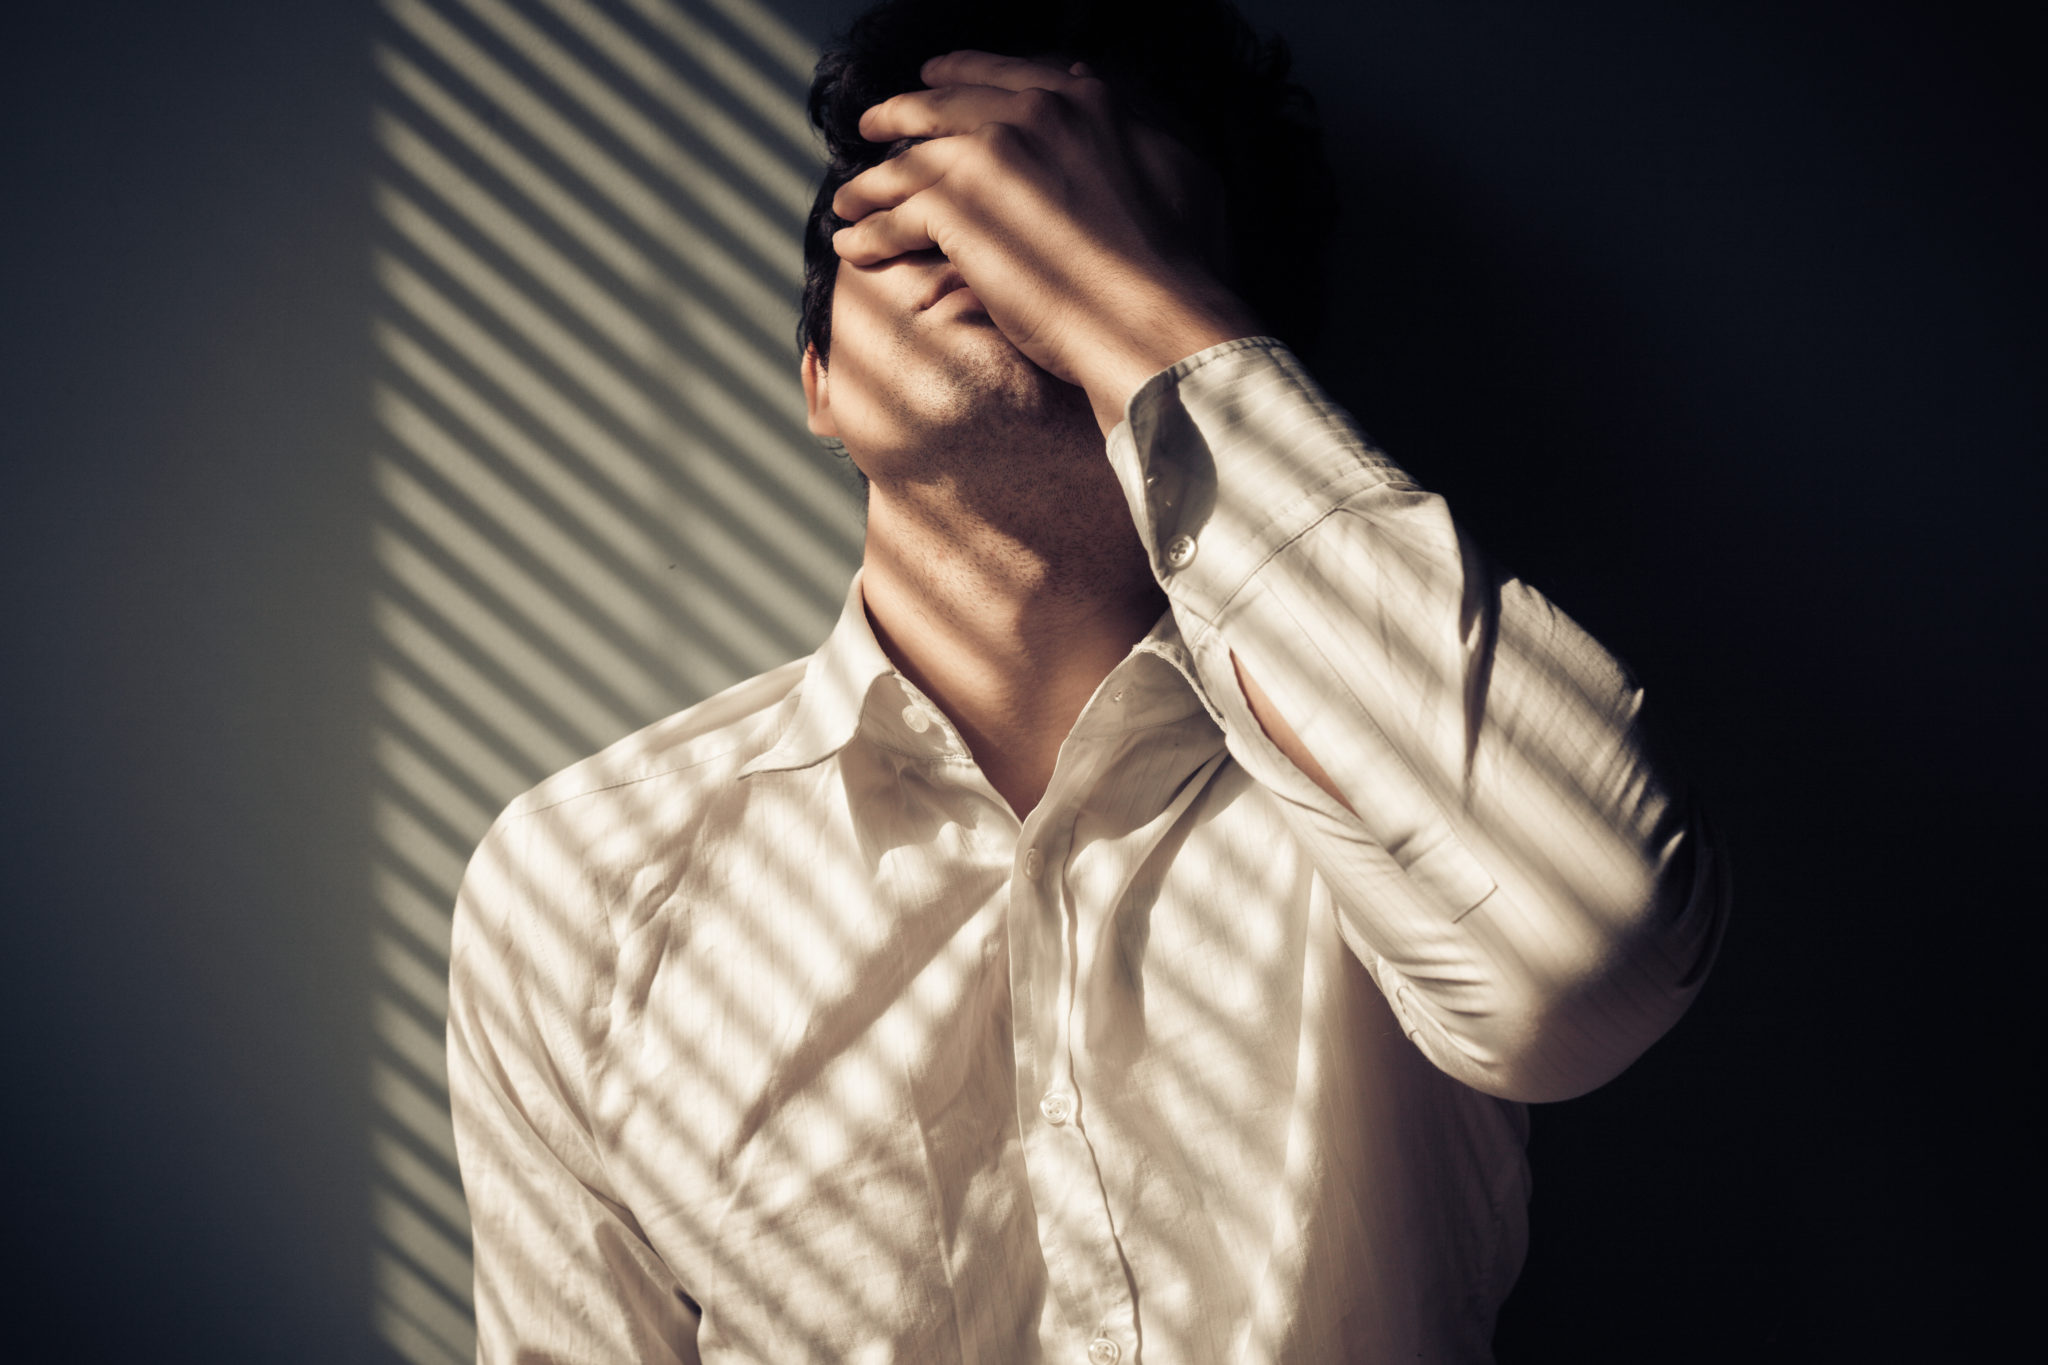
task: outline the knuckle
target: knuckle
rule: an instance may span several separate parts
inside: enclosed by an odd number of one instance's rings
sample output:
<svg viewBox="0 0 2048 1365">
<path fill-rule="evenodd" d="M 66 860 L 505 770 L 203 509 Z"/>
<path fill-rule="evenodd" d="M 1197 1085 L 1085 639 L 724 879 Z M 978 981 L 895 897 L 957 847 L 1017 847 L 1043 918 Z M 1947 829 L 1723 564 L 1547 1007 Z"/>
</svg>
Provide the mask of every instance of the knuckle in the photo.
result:
<svg viewBox="0 0 2048 1365">
<path fill-rule="evenodd" d="M 1015 130 L 1007 125 L 990 122 L 982 124 L 965 137 L 979 149 L 980 157 L 965 158 L 952 172 L 957 175 L 971 174 L 979 161 L 985 158 L 1001 159 L 1005 145 L 1014 138 Z"/>
<path fill-rule="evenodd" d="M 1017 93 L 1018 106 L 1024 121 L 1042 123 L 1058 116 L 1062 101 L 1056 93 L 1039 87 L 1031 87 Z"/>
<path fill-rule="evenodd" d="M 976 134 L 981 147 L 981 156 L 964 161 L 955 173 L 965 173 L 969 184 L 979 183 L 981 178 L 990 173 L 1007 174 L 1022 168 L 1029 159 L 1029 136 L 1014 124 L 985 124 Z"/>
</svg>

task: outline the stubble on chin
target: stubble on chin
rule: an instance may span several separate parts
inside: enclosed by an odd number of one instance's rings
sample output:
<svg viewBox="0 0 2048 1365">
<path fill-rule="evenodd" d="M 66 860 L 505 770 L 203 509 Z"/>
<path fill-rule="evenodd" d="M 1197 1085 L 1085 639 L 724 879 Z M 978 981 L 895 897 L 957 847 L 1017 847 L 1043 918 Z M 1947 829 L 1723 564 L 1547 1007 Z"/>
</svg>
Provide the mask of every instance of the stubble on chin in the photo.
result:
<svg viewBox="0 0 2048 1365">
<path fill-rule="evenodd" d="M 906 320 L 891 360 L 902 384 L 897 410 L 900 444 L 891 461 L 897 478 L 906 482 L 953 481 L 965 487 L 993 478 L 1000 484 L 1004 471 L 1038 470 L 1103 460 L 1103 443 L 1085 393 L 1046 372 L 1018 352 L 991 323 L 949 318 L 940 337 L 917 334 L 924 318 Z"/>
<path fill-rule="evenodd" d="M 1149 586 L 1149 570 L 1122 492 L 1106 456 L 1103 437 L 1085 393 L 1030 363 L 991 327 L 985 342 L 979 336 L 952 348 L 943 365 L 933 366 L 928 350 L 919 355 L 924 380 L 903 388 L 903 432 L 909 438 L 884 470 L 871 471 L 873 493 L 924 528 L 923 542 L 980 565 L 980 571 L 1008 581 L 1032 580 L 1041 594 L 1094 599 L 1130 580 Z"/>
</svg>

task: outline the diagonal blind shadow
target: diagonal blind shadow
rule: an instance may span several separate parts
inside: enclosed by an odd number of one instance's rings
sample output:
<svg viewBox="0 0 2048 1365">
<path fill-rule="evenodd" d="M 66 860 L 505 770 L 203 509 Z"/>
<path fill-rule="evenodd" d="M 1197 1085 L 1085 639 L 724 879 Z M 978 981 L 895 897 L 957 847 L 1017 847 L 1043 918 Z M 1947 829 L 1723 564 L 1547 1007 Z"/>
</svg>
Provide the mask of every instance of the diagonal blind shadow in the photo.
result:
<svg viewBox="0 0 2048 1365">
<path fill-rule="evenodd" d="M 374 704 L 372 1098 L 373 1322 L 385 1343 L 415 1365 L 475 1357 L 470 1221 L 455 1163 L 445 1058 L 450 909 L 470 853 L 504 804 L 542 778 L 654 720 L 813 649 L 831 627 L 859 554 L 862 520 L 852 484 L 805 432 L 790 338 L 801 277 L 798 242 L 816 157 L 800 110 L 813 52 L 757 0 L 382 0 L 370 128 L 378 146 L 374 419 Z M 1057 957 L 1073 987 L 1082 905 L 1178 1041 L 1134 1034 L 1084 1040 L 1147 1100 L 1125 1140 L 1132 1149 L 1179 1151 L 1171 1119 L 1212 1136 L 1197 1202 L 1207 1241 L 1161 1249 L 1219 1264 L 1273 1243 L 1274 1209 L 1247 1192 L 1310 1182 L 1285 1165 L 1297 1055 L 1275 1059 L 1256 1039 L 1350 1029 L 1408 1046 L 1352 955 L 1241 908 L 1298 902 L 1270 851 L 1288 836 L 1276 823 L 1197 855 L 1180 853 L 1181 837 L 1250 781 L 1240 773 L 1159 821 L 1157 858 L 1128 868 L 1077 837 Z M 717 1019 L 731 1056 L 707 1057 L 675 1019 L 652 1042 L 695 1081 L 688 1098 L 650 1088 L 642 1103 L 667 1132 L 730 1132 L 733 1146 L 678 1140 L 670 1154 L 716 1176 L 736 1155 L 810 1171 L 883 1127 L 870 1108 L 909 1082 L 875 1074 L 875 1054 L 777 1037 L 776 1002 L 832 964 L 879 968 L 821 1017 L 818 1039 L 866 1036 L 885 1006 L 892 1037 L 932 1038 L 987 957 L 951 923 L 860 926 L 831 918 L 829 887 L 875 876 L 872 866 L 797 857 L 775 841 L 741 850 L 762 899 L 797 927 L 754 947 L 750 978 L 702 982 L 697 1007 Z M 742 1266 L 721 1269 L 735 1297 L 791 1305 L 785 1338 L 830 1359 L 829 1322 L 861 1321 L 907 1248 L 862 1202 L 895 1195 L 827 1181 L 785 1195 L 822 1234 L 793 1240 L 784 1283 L 753 1283 Z M 797 1122 L 763 1123 L 764 1074 L 834 1077 Z M 1297 1008 L 1335 1022 L 1268 1020 L 1269 982 L 1303 965 L 1328 987 Z M 560 959 L 589 951 L 537 887 L 506 886 Z M 762 829 L 798 829 L 820 806 L 794 781 L 761 784 Z M 654 832 L 666 816 L 623 796 L 615 809 Z M 1386 653 L 1424 668 L 1429 650 L 1387 634 Z M 963 890 L 953 905 L 996 904 L 1008 857 L 980 896 Z M 1131 831 L 1092 811 L 1098 844 L 1127 843 Z M 1148 907 L 1158 897 L 1194 907 L 1155 927 Z M 766 1205 L 735 1210 L 764 1224 L 791 1211 Z M 1164 1264 L 1162 1282 L 1193 1283 L 1193 1266 Z M 1379 1014 L 1337 1017 L 1350 1000 L 1372 1001 Z M 684 1102 L 721 1120 L 684 1123 Z"/>
<path fill-rule="evenodd" d="M 454 1161 L 444 1054 L 449 911 L 468 856 L 500 807 L 547 774 L 660 717 L 814 648 L 832 624 L 860 550 L 860 505 L 850 482 L 806 433 L 791 341 L 801 277 L 799 236 L 819 162 L 801 106 L 816 51 L 758 0 L 384 0 L 375 41 L 377 276 L 373 558 L 375 762 L 371 1025 L 373 1320 L 382 1339 L 414 1365 L 446 1365 L 475 1358 L 468 1217 Z"/>
</svg>

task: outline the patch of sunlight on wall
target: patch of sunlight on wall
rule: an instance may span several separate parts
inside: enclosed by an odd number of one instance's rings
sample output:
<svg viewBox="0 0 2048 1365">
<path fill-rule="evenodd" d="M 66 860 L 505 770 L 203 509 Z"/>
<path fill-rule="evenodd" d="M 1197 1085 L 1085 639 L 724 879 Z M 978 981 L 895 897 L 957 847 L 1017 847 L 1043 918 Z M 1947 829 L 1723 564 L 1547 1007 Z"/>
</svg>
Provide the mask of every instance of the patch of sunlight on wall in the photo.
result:
<svg viewBox="0 0 2048 1365">
<path fill-rule="evenodd" d="M 819 161 L 802 109 L 814 48 L 756 0 L 382 0 L 371 129 L 378 145 L 374 412 L 379 438 L 367 464 L 379 507 L 368 541 L 374 561 L 374 864 L 368 872 L 377 981 L 371 1020 L 373 1320 L 382 1340 L 415 1365 L 474 1359 L 469 1222 L 454 1158 L 443 1047 L 450 906 L 468 855 L 502 805 L 539 779 L 647 723 L 814 648 L 830 627 L 859 554 L 860 511 L 849 477 L 805 432 L 792 338 L 801 273 L 800 230 Z"/>
</svg>

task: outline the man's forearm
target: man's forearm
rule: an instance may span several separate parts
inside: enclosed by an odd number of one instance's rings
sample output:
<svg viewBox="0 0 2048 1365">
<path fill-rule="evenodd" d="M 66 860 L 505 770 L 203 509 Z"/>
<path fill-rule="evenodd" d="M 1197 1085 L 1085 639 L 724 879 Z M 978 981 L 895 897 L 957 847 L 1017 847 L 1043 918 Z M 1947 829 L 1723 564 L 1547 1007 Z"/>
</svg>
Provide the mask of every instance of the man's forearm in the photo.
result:
<svg viewBox="0 0 2048 1365">
<path fill-rule="evenodd" d="M 1231 659 L 1237 683 L 1252 713 L 1267 737 L 1291 763 L 1353 815 L 1357 813 L 1334 780 L 1310 751 L 1265 691 L 1245 669 L 1242 660 L 1232 651 Z"/>
<path fill-rule="evenodd" d="M 1371 448 L 1284 352 L 1256 342 L 1198 356 L 1143 389 L 1112 452 L 1140 529 L 1241 762 L 1281 798 L 1337 897 L 1348 936 L 1432 1059 L 1482 1089 L 1519 1098 L 1555 1098 L 1589 1088 L 1617 1072 L 1677 1017 L 1696 986 L 1720 922 L 1719 863 L 1639 741 L 1639 693 L 1613 658 L 1526 584 L 1497 580 L 1459 535 L 1445 508 Z"/>
</svg>

